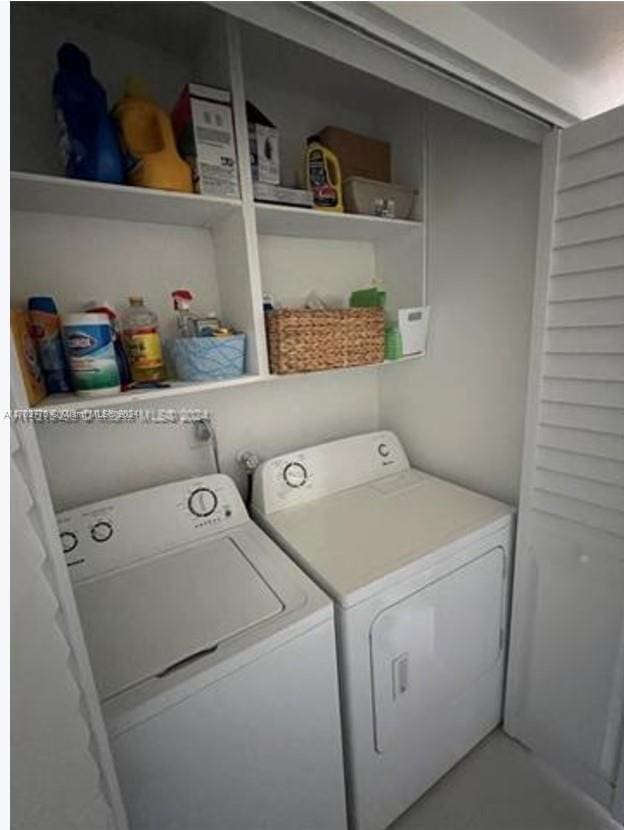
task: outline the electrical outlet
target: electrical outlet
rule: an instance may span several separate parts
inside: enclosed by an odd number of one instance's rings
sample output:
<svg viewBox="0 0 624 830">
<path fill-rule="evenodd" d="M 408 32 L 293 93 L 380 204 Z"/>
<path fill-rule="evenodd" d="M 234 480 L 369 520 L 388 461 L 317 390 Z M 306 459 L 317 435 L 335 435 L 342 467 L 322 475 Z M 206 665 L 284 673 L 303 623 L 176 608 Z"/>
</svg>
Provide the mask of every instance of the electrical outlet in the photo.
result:
<svg viewBox="0 0 624 830">
<path fill-rule="evenodd" d="M 190 424 L 189 437 L 189 447 L 192 449 L 204 449 L 209 446 L 214 434 L 214 430 L 211 417 L 209 416 L 194 421 Z"/>
</svg>

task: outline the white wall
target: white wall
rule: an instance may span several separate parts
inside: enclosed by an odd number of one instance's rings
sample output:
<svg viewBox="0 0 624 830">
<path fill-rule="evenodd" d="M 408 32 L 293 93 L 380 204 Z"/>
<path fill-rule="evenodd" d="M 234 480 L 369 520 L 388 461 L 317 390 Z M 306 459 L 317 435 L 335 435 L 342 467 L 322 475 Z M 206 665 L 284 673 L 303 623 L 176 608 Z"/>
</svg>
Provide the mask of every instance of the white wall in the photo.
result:
<svg viewBox="0 0 624 830">
<path fill-rule="evenodd" d="M 266 458 L 299 447 L 376 429 L 378 422 L 377 369 L 358 369 L 315 377 L 282 379 L 187 397 L 153 402 L 152 408 L 207 408 L 215 418 L 223 472 L 235 475 L 242 484 L 235 458 L 238 449 L 253 448 Z M 205 445 L 196 445 L 189 425 L 99 424 L 39 425 L 38 435 L 56 511 L 124 492 L 213 471 L 211 456 Z"/>
<path fill-rule="evenodd" d="M 415 465 L 508 501 L 517 500 L 533 269 L 540 151 L 532 145 L 441 108 L 432 108 L 430 116 L 431 143 L 429 299 L 433 309 L 430 349 L 426 359 L 377 370 L 363 369 L 302 379 L 286 379 L 154 403 L 152 407 L 206 407 L 216 418 L 224 471 L 237 474 L 235 453 L 250 446 L 264 456 L 382 426 L 397 430 Z M 205 446 L 194 447 L 190 426 L 75 425 L 39 426 L 38 431 L 56 510 L 209 470 L 210 462 Z M 262 246 L 265 266 L 278 253 L 282 269 L 291 243 L 275 241 L 271 247 Z M 364 269 L 370 254 L 362 251 Z"/>
<path fill-rule="evenodd" d="M 540 153 L 538 148 L 447 110 L 435 107 L 430 114 L 430 203 L 429 302 L 432 307 L 429 352 L 425 360 L 388 367 L 380 377 L 380 424 L 396 430 L 404 441 L 412 462 L 431 472 L 508 501 L 517 502 L 519 482 L 536 232 Z"/>
<path fill-rule="evenodd" d="M 14 211 L 11 218 L 11 257 L 12 263 L 11 302 L 22 307 L 29 296 L 53 294 L 60 313 L 80 312 L 90 300 L 111 302 L 121 314 L 128 305 L 128 296 L 143 295 L 146 305 L 158 315 L 163 335 L 169 338 L 175 334 L 175 319 L 170 291 L 187 287 L 195 296 L 194 309 L 198 314 L 220 313 L 220 302 L 212 234 L 200 228 L 185 227 Z"/>
</svg>

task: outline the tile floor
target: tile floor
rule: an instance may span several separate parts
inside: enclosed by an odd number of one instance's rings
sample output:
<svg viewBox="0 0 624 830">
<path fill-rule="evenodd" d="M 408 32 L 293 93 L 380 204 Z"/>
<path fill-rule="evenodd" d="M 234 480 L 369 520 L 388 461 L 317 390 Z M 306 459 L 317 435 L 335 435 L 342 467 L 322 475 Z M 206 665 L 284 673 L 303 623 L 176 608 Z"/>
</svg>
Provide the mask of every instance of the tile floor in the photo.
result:
<svg viewBox="0 0 624 830">
<path fill-rule="evenodd" d="M 539 762 L 526 750 L 499 731 L 487 738 L 436 785 L 415 805 L 393 824 L 389 830 L 622 830 L 620 826 L 592 801 L 573 789 L 549 768 Z"/>
</svg>

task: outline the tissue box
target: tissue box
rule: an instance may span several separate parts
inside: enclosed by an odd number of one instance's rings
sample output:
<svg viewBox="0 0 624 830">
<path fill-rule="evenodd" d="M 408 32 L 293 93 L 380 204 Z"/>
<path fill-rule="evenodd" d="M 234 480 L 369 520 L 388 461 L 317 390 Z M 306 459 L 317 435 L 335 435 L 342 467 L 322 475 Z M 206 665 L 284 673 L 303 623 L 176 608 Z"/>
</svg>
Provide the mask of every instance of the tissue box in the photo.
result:
<svg viewBox="0 0 624 830">
<path fill-rule="evenodd" d="M 218 380 L 238 377 L 244 373 L 246 335 L 237 334 L 230 337 L 219 338 L 215 337 L 201 337 L 177 338 L 169 344 L 169 359 L 174 369 L 177 379 L 185 381 Z"/>
</svg>

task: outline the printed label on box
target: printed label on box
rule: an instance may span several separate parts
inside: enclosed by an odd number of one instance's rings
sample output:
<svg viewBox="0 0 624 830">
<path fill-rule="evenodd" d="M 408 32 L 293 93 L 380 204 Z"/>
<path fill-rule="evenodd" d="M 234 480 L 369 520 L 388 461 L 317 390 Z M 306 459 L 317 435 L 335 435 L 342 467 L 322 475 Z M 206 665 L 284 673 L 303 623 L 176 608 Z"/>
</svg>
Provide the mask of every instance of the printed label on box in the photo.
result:
<svg viewBox="0 0 624 830">
<path fill-rule="evenodd" d="M 228 106 L 208 101 L 193 99 L 191 103 L 196 155 L 194 172 L 196 177 L 197 189 L 201 194 L 217 194 L 223 196 L 237 198 L 239 194 L 238 176 L 234 138 L 232 113 Z"/>
</svg>

